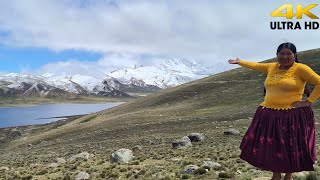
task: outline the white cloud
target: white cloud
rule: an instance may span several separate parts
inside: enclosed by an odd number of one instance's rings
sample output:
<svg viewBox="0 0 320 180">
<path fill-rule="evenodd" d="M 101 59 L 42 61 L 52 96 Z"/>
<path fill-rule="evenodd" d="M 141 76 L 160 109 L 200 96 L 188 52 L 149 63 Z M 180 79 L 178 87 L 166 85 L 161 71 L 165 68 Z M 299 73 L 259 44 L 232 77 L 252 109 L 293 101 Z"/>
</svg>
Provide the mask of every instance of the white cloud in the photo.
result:
<svg viewBox="0 0 320 180">
<path fill-rule="evenodd" d="M 139 56 L 136 56 L 132 54 L 127 54 L 121 53 L 123 54 L 109 54 L 105 56 L 101 59 L 97 61 L 97 65 L 106 68 L 110 69 L 115 70 L 115 68 L 121 68 L 133 66 L 139 64 L 141 60 Z"/>
<path fill-rule="evenodd" d="M 105 56 L 97 61 L 87 61 L 71 60 L 61 61 L 49 63 L 41 67 L 36 73 L 37 74 L 53 73 L 57 75 L 72 75 L 76 74 L 89 75 L 97 77 L 103 77 L 107 74 L 114 70 L 128 67 L 132 67 L 138 64 L 140 60 L 138 56 L 134 56 L 131 54 L 109 54 Z"/>
<path fill-rule="evenodd" d="M 272 2 L 268 1 L 226 1 L 220 2 L 208 0 L 198 1 L 179 0 L 167 1 L 133 0 L 106 1 L 60 0 L 35 0 L 23 1 L 13 0 L 9 1 L 1 0 L 0 13 L 0 31 L 8 32 L 9 36 L 1 38 L 2 43 L 9 46 L 36 47 L 45 47 L 56 51 L 72 49 L 98 52 L 102 54 L 107 54 L 105 58 L 98 61 L 102 68 L 118 67 L 142 62 L 146 63 L 147 59 L 140 58 L 140 54 L 146 54 L 152 57 L 162 57 L 194 59 L 203 63 L 213 65 L 219 62 L 223 62 L 232 57 L 238 57 L 254 60 L 261 60 L 274 57 L 277 45 L 285 41 L 291 41 L 297 45 L 298 50 L 305 50 L 319 47 L 320 35 L 319 30 L 274 30 L 270 30 L 269 25 L 270 21 L 279 21 L 284 19 L 270 18 L 270 12 L 285 3 L 299 3 L 295 1 Z M 78 65 L 78 70 L 86 71 L 93 66 L 91 62 L 84 62 L 85 67 Z M 65 64 L 58 62 L 60 67 L 75 66 L 76 61 L 69 61 Z M 303 0 L 302 4 L 306 5 L 318 2 Z M 316 15 L 320 16 L 319 11 L 313 11 Z"/>
<path fill-rule="evenodd" d="M 103 75 L 101 71 L 100 67 L 97 66 L 96 63 L 87 61 L 87 62 L 80 61 L 76 60 L 69 60 L 67 61 L 61 61 L 50 63 L 47 64 L 41 67 L 36 73 L 38 74 L 53 73 L 57 75 L 70 75 L 77 74 L 90 75 L 97 76 L 99 77 Z"/>
</svg>

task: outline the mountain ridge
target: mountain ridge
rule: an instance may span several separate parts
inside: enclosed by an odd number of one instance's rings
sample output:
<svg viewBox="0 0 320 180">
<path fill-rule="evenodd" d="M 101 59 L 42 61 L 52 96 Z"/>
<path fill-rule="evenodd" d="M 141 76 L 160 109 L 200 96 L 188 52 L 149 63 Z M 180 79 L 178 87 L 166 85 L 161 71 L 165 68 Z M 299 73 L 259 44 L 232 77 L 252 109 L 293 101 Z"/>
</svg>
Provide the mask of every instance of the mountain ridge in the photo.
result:
<svg viewBox="0 0 320 180">
<path fill-rule="evenodd" d="M 166 88 L 176 86 L 188 82 L 205 77 L 210 75 L 209 69 L 206 68 L 195 61 L 174 59 L 162 61 L 156 63 L 152 66 L 147 66 L 137 65 L 132 68 L 127 68 L 119 70 L 112 71 L 110 74 L 106 74 L 117 79 L 124 84 L 130 84 L 132 78 L 145 82 L 143 84 L 156 86 L 160 88 Z"/>
<path fill-rule="evenodd" d="M 128 97 L 130 92 L 141 92 L 146 93 L 159 91 L 161 89 L 176 86 L 190 81 L 208 76 L 206 69 L 193 61 L 182 60 L 174 59 L 173 61 L 169 60 L 156 64 L 153 66 L 137 66 L 130 68 L 114 71 L 110 74 L 106 74 L 102 77 L 95 77 L 87 75 L 76 74 L 72 75 L 57 75 L 53 73 L 46 73 L 42 75 L 23 74 L 13 73 L 4 74 L 0 75 L 0 81 L 2 81 L 0 88 L 1 94 L 3 96 L 21 95 L 22 96 L 37 96 L 44 97 L 50 94 L 54 97 L 54 93 L 48 93 L 57 88 L 62 94 L 64 90 L 66 95 L 72 94 L 83 95 L 114 96 L 113 97 L 123 96 Z M 21 92 L 18 88 L 23 87 L 21 86 L 32 88 L 31 90 L 23 89 L 28 92 Z M 41 88 L 35 88 L 41 83 Z M 8 94 L 5 92 L 11 92 Z"/>
</svg>

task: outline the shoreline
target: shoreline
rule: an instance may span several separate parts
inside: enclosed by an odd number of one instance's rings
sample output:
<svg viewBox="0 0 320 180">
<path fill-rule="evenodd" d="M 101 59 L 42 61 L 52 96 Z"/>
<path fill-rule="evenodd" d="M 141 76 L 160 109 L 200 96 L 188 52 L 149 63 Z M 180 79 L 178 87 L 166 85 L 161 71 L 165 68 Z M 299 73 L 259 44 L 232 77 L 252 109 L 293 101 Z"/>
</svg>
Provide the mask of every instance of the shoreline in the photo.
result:
<svg viewBox="0 0 320 180">
<path fill-rule="evenodd" d="M 66 122 L 67 123 L 63 123 L 64 124 L 69 123 L 67 122 L 72 122 L 72 121 L 82 117 L 82 116 L 89 115 L 87 114 L 81 114 L 83 115 L 78 115 L 64 116 L 54 117 L 44 118 L 40 118 L 43 119 L 58 118 L 62 118 L 64 119 L 59 119 L 59 120 L 46 123 L 40 124 L 34 124 L 28 125 L 16 126 L 4 127 L 0 127 L 0 130 L 7 129 L 13 129 L 30 128 L 37 128 L 39 126 L 47 126 L 59 124 L 62 124 L 62 123 L 62 122 Z"/>
<path fill-rule="evenodd" d="M 81 96 L 73 99 L 47 98 L 33 97 L 26 97 L 8 98 L 0 97 L 0 108 L 12 107 L 33 106 L 39 105 L 54 104 L 95 104 L 114 103 L 118 103 L 116 102 L 123 103 L 128 102 L 137 98 L 131 97 L 132 98 L 124 97 L 116 97 L 118 98 L 112 97 L 105 97 L 85 96 Z"/>
<path fill-rule="evenodd" d="M 84 115 L 79 115 L 65 116 L 61 116 L 61 118 L 65 118 L 59 120 L 43 124 L 36 124 L 30 125 L 18 126 L 6 127 L 0 128 L 0 149 L 6 146 L 6 144 L 10 143 L 12 141 L 30 136 L 42 133 L 43 132 L 58 128 L 73 121 L 86 115 L 88 115 L 86 114 Z"/>
</svg>

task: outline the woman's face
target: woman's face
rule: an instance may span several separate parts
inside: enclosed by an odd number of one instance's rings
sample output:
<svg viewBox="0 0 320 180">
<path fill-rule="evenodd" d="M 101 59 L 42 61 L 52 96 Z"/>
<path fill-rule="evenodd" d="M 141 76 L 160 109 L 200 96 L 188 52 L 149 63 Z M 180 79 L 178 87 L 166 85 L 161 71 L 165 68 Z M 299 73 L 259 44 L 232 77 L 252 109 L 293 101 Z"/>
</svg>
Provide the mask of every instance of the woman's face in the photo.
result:
<svg viewBox="0 0 320 180">
<path fill-rule="evenodd" d="M 277 54 L 277 59 L 280 65 L 284 67 L 287 67 L 292 65 L 295 60 L 295 55 L 290 49 L 284 48 Z"/>
</svg>

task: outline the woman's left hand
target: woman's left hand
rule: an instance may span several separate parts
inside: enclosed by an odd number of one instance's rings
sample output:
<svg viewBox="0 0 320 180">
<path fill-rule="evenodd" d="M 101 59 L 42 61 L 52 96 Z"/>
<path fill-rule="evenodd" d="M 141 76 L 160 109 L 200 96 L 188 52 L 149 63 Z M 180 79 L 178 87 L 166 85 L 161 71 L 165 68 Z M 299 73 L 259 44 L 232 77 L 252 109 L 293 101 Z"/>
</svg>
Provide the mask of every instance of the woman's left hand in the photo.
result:
<svg viewBox="0 0 320 180">
<path fill-rule="evenodd" d="M 293 107 L 305 107 L 313 105 L 312 104 L 310 101 L 306 100 L 302 101 L 297 101 L 292 104 Z"/>
</svg>

